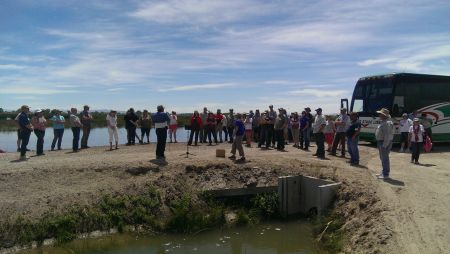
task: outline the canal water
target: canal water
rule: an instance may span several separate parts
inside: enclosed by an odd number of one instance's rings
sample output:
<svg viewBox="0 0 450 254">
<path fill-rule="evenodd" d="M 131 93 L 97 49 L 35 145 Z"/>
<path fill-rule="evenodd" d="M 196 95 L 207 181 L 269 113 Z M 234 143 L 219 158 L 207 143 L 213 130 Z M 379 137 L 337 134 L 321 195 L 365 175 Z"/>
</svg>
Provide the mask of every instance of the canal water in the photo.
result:
<svg viewBox="0 0 450 254">
<path fill-rule="evenodd" d="M 88 144 L 90 146 L 104 146 L 109 145 L 109 137 L 107 127 L 101 128 L 92 128 L 90 134 Z M 9 152 L 13 152 L 17 150 L 17 131 L 0 131 L 0 149 Z M 73 136 L 71 129 L 65 129 L 64 134 L 62 141 L 62 149 L 71 149 Z M 53 137 L 53 129 L 50 127 L 46 129 L 44 140 L 44 150 L 50 150 Z M 183 128 L 177 128 L 177 141 L 182 142 L 187 142 L 187 131 Z M 127 141 L 127 134 L 125 128 L 119 128 L 119 144 L 125 144 Z M 30 137 L 28 148 L 32 150 L 36 150 L 36 136 L 33 132 Z M 156 138 L 155 129 L 152 129 L 150 133 L 150 142 L 156 142 Z M 141 134 L 140 129 L 138 129 L 137 132 L 140 138 Z M 82 132 L 79 137 L 81 138 Z M 138 142 L 137 138 L 135 142 Z M 169 141 L 169 135 L 168 138 Z"/>
<path fill-rule="evenodd" d="M 45 247 L 19 252 L 22 254 L 36 254 L 40 253 L 59 254 L 79 253 L 84 254 L 155 254 L 171 253 L 180 254 L 188 253 L 209 254 L 298 254 L 326 253 L 319 250 L 315 240 L 313 239 L 311 227 L 308 223 L 301 221 L 294 221 L 286 223 L 268 223 L 254 226 L 211 230 L 202 232 L 194 235 L 186 235 L 174 234 L 145 236 L 133 234 L 116 234 L 93 239 L 84 239 L 78 240 L 56 247 Z"/>
</svg>

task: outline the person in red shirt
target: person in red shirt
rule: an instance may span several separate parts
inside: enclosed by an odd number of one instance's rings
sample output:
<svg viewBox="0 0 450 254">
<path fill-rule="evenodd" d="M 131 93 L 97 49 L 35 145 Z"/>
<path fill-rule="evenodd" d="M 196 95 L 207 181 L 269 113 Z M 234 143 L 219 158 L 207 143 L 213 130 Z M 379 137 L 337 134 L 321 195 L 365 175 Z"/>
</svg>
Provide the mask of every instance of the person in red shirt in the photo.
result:
<svg viewBox="0 0 450 254">
<path fill-rule="evenodd" d="M 209 112 L 206 120 L 207 138 L 208 136 L 209 145 L 212 145 L 212 140 L 211 136 L 213 136 L 214 142 L 217 144 L 216 127 L 216 119 L 215 115 L 211 112 Z"/>
<path fill-rule="evenodd" d="M 194 113 L 190 121 L 190 127 L 191 131 L 190 136 L 188 143 L 188 145 L 192 145 L 193 139 L 195 134 L 195 146 L 197 146 L 198 138 L 200 130 L 202 130 L 203 126 L 202 119 L 200 116 L 198 111 L 194 111 Z"/>
<path fill-rule="evenodd" d="M 215 114 L 216 124 L 216 135 L 218 136 L 217 138 L 221 144 L 222 143 L 223 143 L 222 133 L 223 131 L 223 125 L 224 115 L 222 114 L 220 109 L 218 109 L 217 112 L 216 116 Z"/>
</svg>

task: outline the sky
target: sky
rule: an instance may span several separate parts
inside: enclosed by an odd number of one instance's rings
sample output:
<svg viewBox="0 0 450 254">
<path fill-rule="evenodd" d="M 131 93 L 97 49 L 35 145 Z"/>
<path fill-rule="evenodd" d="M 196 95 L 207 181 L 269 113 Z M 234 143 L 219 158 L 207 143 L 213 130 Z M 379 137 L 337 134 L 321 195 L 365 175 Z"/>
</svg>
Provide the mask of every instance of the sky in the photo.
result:
<svg viewBox="0 0 450 254">
<path fill-rule="evenodd" d="M 56 108 L 66 110 L 72 107 L 82 108 L 85 103 L 98 110 L 109 109 L 124 110 L 130 107 L 155 111 L 157 105 L 162 104 L 169 110 L 186 113 L 205 106 L 214 111 L 219 108 L 226 112 L 230 108 L 243 112 L 252 109 L 266 109 L 269 104 L 299 112 L 305 107 L 322 107 L 325 113 L 337 113 L 341 98 L 350 98 L 355 84 L 359 77 L 384 73 L 407 72 L 450 75 L 450 1 L 381 0 L 371 1 L 299 0 L 165 0 L 161 1 L 113 0 L 97 1 L 61 0 L 1 0 L 0 5 L 0 108 L 15 110 L 25 103 L 32 108 Z"/>
</svg>

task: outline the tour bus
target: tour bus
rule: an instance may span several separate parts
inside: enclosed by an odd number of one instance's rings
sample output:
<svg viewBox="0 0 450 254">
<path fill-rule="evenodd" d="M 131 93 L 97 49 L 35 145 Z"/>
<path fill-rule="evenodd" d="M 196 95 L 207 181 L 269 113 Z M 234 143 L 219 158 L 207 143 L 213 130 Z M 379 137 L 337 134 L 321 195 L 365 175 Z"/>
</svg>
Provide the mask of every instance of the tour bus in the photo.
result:
<svg viewBox="0 0 450 254">
<path fill-rule="evenodd" d="M 407 113 L 411 117 L 413 112 L 417 111 L 420 115 L 424 112 L 432 121 L 432 138 L 433 142 L 446 142 L 450 141 L 450 76 L 404 73 L 395 73 L 391 74 L 362 77 L 356 83 L 350 105 L 350 111 L 359 113 L 361 124 L 362 124 L 360 140 L 375 143 L 375 131 L 380 121 L 376 111 L 385 108 L 389 109 L 395 128 L 394 142 L 399 143 L 399 136 L 398 125 L 403 113 Z M 348 99 L 341 99 L 341 107 L 348 108 L 349 104 Z"/>
</svg>

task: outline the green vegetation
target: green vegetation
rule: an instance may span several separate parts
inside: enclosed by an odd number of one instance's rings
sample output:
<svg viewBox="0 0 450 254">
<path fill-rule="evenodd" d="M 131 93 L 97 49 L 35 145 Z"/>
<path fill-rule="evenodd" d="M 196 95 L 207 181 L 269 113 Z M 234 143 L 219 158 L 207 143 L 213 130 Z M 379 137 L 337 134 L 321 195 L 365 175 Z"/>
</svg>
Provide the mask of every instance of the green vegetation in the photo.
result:
<svg viewBox="0 0 450 254">
<path fill-rule="evenodd" d="M 341 229 L 344 223 L 343 219 L 334 213 L 332 213 L 319 217 L 313 218 L 311 219 L 313 226 L 314 235 L 318 236 L 318 240 L 321 247 L 331 253 L 340 253 L 343 247 L 344 235 L 343 231 Z"/>
</svg>

